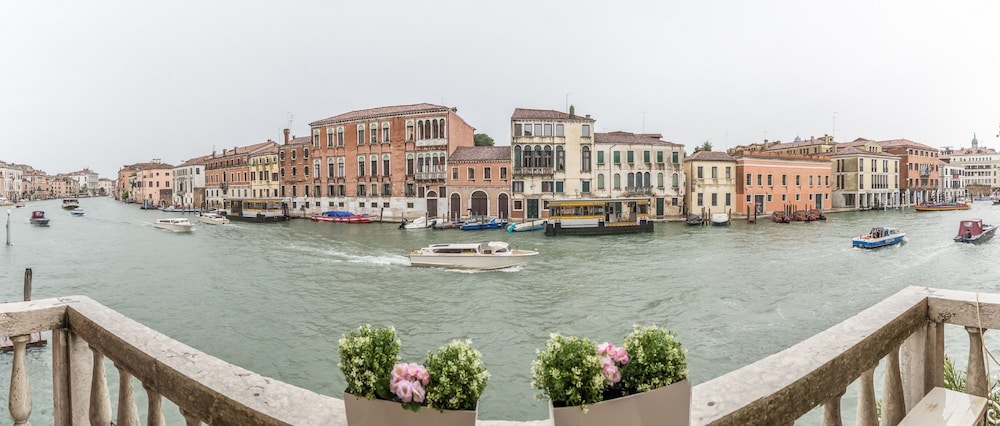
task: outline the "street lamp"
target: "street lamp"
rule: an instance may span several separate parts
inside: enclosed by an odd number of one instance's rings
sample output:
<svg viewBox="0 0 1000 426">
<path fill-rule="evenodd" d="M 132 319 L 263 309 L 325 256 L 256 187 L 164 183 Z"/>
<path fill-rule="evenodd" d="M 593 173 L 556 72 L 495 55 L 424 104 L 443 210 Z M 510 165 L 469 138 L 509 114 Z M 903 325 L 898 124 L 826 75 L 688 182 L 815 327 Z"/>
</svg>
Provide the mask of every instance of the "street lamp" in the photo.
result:
<svg viewBox="0 0 1000 426">
<path fill-rule="evenodd" d="M 9 246 L 11 245 L 10 237 L 11 221 L 10 223 L 11 219 L 10 217 L 12 212 L 9 208 L 7 211 L 6 236 L 6 245 Z"/>
</svg>

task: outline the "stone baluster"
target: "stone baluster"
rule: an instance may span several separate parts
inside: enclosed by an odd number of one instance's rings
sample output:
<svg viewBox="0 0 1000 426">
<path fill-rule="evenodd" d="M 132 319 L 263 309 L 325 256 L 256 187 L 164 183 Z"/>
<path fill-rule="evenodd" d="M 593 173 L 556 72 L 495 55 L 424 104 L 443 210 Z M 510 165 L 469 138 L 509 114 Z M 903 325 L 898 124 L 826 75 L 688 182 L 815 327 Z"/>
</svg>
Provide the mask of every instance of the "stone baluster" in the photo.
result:
<svg viewBox="0 0 1000 426">
<path fill-rule="evenodd" d="M 899 352 L 898 348 L 890 351 L 886 359 L 885 380 L 883 389 L 882 424 L 887 425 L 895 425 L 901 422 L 906 413 L 901 377 L 900 373 Z"/>
<path fill-rule="evenodd" d="M 945 323 L 941 322 L 934 322 L 934 341 L 933 356 L 931 366 L 931 378 L 930 387 L 944 387 L 944 348 L 945 344 L 944 339 Z"/>
<path fill-rule="evenodd" d="M 139 426 L 139 417 L 134 397 L 134 393 L 131 374 L 122 367 L 116 363 L 115 365 L 118 370 L 119 376 L 119 391 L 117 417 L 116 426 Z"/>
<path fill-rule="evenodd" d="M 846 390 L 842 390 L 839 394 L 831 398 L 824 402 L 824 426 L 843 426 L 843 423 L 841 415 L 841 399 Z"/>
<path fill-rule="evenodd" d="M 186 426 L 200 426 L 201 422 L 192 414 L 185 411 L 182 408 L 180 411 L 186 422 Z"/>
<path fill-rule="evenodd" d="M 969 394 L 983 397 L 987 397 L 988 387 L 986 368 L 984 360 L 982 335 L 985 330 L 975 327 L 966 327 L 969 337 L 969 353 L 965 392 Z"/>
<path fill-rule="evenodd" d="M 104 360 L 103 355 L 93 348 L 91 348 L 93 355 L 93 364 L 91 384 L 90 413 L 90 425 L 111 425 L 111 414 L 110 399 L 105 375 Z"/>
<path fill-rule="evenodd" d="M 12 366 L 9 395 L 9 410 L 14 422 L 14 426 L 29 425 L 28 419 L 32 410 L 32 404 L 29 380 L 25 357 L 26 357 L 26 346 L 30 338 L 29 334 L 10 337 L 14 347 L 14 357 Z"/>
<path fill-rule="evenodd" d="M 148 403 L 147 422 L 147 426 L 165 426 L 165 417 L 162 408 L 162 400 L 160 394 L 144 383 L 142 387 L 146 390 Z"/>
<path fill-rule="evenodd" d="M 858 426 L 879 426 L 879 421 L 877 411 L 877 404 L 874 389 L 874 375 L 875 367 L 873 367 L 862 374 L 860 378 L 856 424 Z"/>
</svg>

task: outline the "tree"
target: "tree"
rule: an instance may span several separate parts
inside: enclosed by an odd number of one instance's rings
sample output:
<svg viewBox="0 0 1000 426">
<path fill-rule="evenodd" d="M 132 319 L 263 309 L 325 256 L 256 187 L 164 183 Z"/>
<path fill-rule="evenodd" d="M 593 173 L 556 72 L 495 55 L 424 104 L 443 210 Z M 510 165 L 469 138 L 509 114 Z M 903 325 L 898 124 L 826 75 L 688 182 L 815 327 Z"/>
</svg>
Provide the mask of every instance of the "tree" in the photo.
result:
<svg viewBox="0 0 1000 426">
<path fill-rule="evenodd" d="M 700 149 L 703 151 L 712 151 L 712 144 L 708 141 L 707 140 L 701 145 Z"/>
<path fill-rule="evenodd" d="M 491 137 L 484 133 L 475 133 L 474 136 L 474 146 L 494 146 L 494 141 Z"/>
</svg>

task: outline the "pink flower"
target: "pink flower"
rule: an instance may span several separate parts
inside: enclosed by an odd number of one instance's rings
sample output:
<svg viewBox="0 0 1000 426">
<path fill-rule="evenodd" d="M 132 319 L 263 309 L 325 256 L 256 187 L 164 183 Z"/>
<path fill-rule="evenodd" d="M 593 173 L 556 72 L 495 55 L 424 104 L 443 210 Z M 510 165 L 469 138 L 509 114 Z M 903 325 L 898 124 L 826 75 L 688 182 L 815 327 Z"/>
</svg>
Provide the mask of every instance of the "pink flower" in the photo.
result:
<svg viewBox="0 0 1000 426">
<path fill-rule="evenodd" d="M 412 382 L 407 380 L 403 380 L 398 383 L 396 392 L 394 393 L 404 402 L 411 402 L 413 395 Z"/>
<path fill-rule="evenodd" d="M 605 356 L 602 360 L 602 373 L 604 377 L 607 384 L 612 385 L 620 381 L 621 377 L 620 372 L 617 366 L 610 356 Z"/>
<path fill-rule="evenodd" d="M 417 403 L 422 403 L 425 398 L 425 391 L 423 387 L 419 382 L 412 382 L 412 388 L 411 386 L 412 394 L 412 400 Z"/>
<path fill-rule="evenodd" d="M 629 363 L 629 358 L 627 352 L 624 348 L 615 348 L 614 352 L 609 354 L 616 362 L 623 365 Z"/>
<path fill-rule="evenodd" d="M 597 354 L 600 355 L 609 355 L 615 348 L 613 345 L 607 342 L 606 342 L 599 344 L 597 347 Z"/>
<path fill-rule="evenodd" d="M 421 367 L 420 369 L 414 377 L 414 379 L 419 381 L 423 386 L 427 385 L 429 381 L 429 374 L 426 368 Z"/>
<path fill-rule="evenodd" d="M 394 366 L 391 372 L 391 378 L 394 380 L 404 379 L 406 372 L 406 364 L 402 363 L 398 363 L 394 365 Z"/>
</svg>

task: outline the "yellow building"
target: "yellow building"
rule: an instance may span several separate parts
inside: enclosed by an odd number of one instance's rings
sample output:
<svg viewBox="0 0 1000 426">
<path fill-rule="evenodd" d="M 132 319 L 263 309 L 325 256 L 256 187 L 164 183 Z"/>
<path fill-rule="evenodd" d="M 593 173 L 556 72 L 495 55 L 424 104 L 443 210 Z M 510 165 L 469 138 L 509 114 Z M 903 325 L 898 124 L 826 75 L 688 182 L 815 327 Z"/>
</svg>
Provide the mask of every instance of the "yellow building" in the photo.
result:
<svg viewBox="0 0 1000 426">
<path fill-rule="evenodd" d="M 838 149 L 836 154 L 831 156 L 833 181 L 832 194 L 832 207 L 837 208 L 848 208 L 862 210 L 878 208 L 894 208 L 900 206 L 899 172 L 899 156 L 884 153 L 880 144 L 874 141 L 856 141 Z"/>
<path fill-rule="evenodd" d="M 253 198 L 278 198 L 280 185 L 279 178 L 279 168 L 278 157 L 279 147 L 275 145 L 269 147 L 263 151 L 253 153 L 249 156 L 250 174 L 250 193 Z"/>
<path fill-rule="evenodd" d="M 683 161 L 684 170 L 686 178 L 685 204 L 683 210 L 687 214 L 698 214 L 704 218 L 713 213 L 730 213 L 734 210 L 736 203 L 737 182 L 736 167 L 737 163 L 735 158 L 724 152 L 703 151 L 694 152 Z"/>
</svg>

